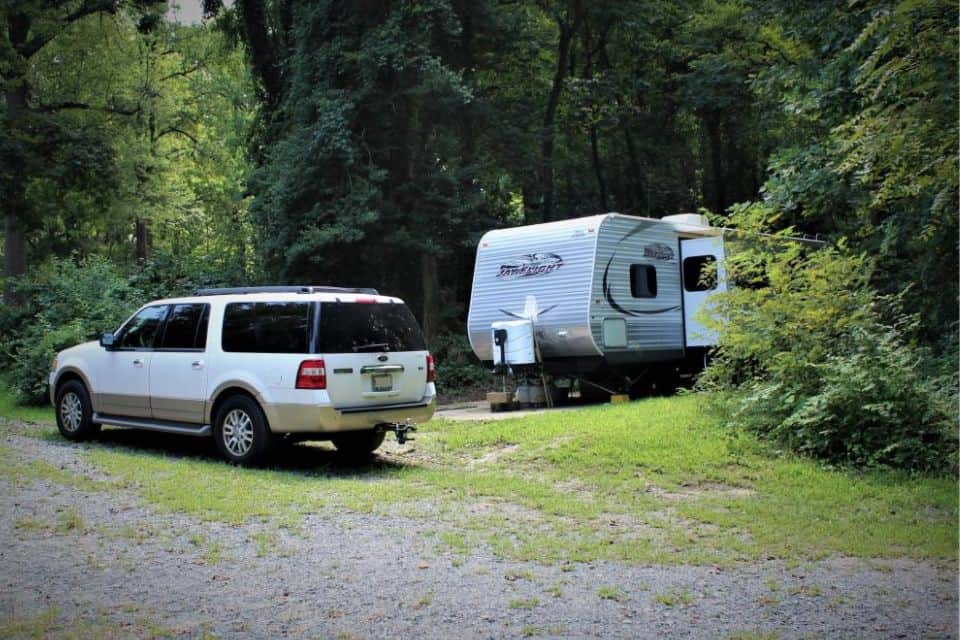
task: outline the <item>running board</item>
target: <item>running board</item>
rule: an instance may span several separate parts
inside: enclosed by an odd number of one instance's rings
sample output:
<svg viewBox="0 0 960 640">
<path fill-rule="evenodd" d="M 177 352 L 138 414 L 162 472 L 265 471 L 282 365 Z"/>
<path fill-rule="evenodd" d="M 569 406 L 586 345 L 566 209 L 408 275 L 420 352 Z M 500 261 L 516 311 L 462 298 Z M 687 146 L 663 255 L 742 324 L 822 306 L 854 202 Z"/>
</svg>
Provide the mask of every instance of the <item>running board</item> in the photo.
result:
<svg viewBox="0 0 960 640">
<path fill-rule="evenodd" d="M 92 417 L 92 422 L 113 426 L 125 427 L 184 435 L 201 436 L 209 436 L 212 432 L 211 426 L 139 418 L 132 418 L 103 415 L 95 412 Z"/>
</svg>

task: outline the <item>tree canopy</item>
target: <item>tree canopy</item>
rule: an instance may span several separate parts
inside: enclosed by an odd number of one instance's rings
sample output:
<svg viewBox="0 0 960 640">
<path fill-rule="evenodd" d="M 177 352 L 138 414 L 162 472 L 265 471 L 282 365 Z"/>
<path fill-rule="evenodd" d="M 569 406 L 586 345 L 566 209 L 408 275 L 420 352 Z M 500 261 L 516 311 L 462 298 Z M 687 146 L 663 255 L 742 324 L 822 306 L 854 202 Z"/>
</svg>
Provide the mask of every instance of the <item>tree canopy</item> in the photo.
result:
<svg viewBox="0 0 960 640">
<path fill-rule="evenodd" d="M 0 200 L 4 209 L 5 284 L 9 283 L 51 257 L 105 257 L 126 269 L 208 281 L 315 282 L 375 286 L 409 299 L 431 337 L 460 327 L 467 300 L 475 242 L 485 229 L 613 211 L 655 217 L 687 211 L 737 212 L 733 205 L 757 201 L 776 213 L 772 226 L 849 241 L 850 250 L 871 256 L 870 285 L 882 294 L 903 293 L 906 311 L 921 315 L 917 339 L 929 344 L 956 343 L 958 260 L 957 6 L 943 0 L 884 0 L 844 3 L 742 0 L 588 3 L 577 0 L 338 1 L 238 0 L 232 7 L 206 0 L 203 24 L 171 23 L 164 3 L 152 0 L 65 0 L 49 3 L 4 0 L 0 14 L 0 70 L 6 102 L 0 129 Z"/>
</svg>

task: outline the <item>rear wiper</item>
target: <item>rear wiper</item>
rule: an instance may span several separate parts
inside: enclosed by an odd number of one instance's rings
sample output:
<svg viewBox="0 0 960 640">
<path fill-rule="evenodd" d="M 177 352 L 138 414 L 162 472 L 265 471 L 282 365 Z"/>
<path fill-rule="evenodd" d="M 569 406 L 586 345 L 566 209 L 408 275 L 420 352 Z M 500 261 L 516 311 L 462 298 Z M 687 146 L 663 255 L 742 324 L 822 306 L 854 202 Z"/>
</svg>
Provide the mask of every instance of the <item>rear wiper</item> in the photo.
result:
<svg viewBox="0 0 960 640">
<path fill-rule="evenodd" d="M 367 343 L 369 344 L 357 345 L 353 346 L 352 348 L 354 352 L 358 352 L 368 350 L 379 351 L 384 350 L 388 350 L 389 343 Z"/>
</svg>

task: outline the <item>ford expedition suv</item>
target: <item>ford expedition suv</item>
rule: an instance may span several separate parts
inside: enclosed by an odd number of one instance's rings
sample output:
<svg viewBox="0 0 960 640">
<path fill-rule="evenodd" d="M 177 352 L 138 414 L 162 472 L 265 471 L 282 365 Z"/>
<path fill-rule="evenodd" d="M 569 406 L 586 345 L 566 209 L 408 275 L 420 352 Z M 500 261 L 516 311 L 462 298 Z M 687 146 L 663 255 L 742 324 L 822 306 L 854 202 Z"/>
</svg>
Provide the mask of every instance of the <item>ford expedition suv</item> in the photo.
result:
<svg viewBox="0 0 960 640">
<path fill-rule="evenodd" d="M 58 353 L 48 379 L 59 430 L 69 440 L 85 440 L 98 434 L 101 424 L 199 436 L 213 436 L 218 450 L 228 461 L 244 464 L 262 461 L 277 438 L 331 440 L 339 451 L 354 455 L 370 453 L 382 444 L 386 431 L 393 431 L 402 443 L 414 424 L 430 420 L 436 403 L 434 363 L 413 314 L 400 299 L 377 294 L 376 290 L 311 287 L 259 287 L 199 290 L 195 296 L 150 302 L 135 313 L 116 331 Z"/>
</svg>

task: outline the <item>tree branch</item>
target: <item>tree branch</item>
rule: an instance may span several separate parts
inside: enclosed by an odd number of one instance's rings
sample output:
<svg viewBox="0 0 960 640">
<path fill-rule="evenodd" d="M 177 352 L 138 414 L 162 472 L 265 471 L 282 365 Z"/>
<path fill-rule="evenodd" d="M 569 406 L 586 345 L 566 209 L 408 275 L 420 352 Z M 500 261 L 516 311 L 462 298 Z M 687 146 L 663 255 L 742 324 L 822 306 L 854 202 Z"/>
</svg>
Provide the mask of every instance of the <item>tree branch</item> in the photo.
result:
<svg viewBox="0 0 960 640">
<path fill-rule="evenodd" d="M 74 109 L 79 110 L 89 110 L 128 116 L 138 114 L 141 110 L 141 106 L 123 108 L 125 107 L 101 106 L 93 105 L 79 102 L 67 101 L 59 103 L 35 105 L 31 107 L 31 111 L 42 113 L 48 113 L 57 111 Z"/>
<path fill-rule="evenodd" d="M 160 78 L 159 81 L 161 82 L 172 79 L 176 77 L 186 77 L 191 74 L 203 68 L 203 64 L 199 62 L 192 67 L 175 72 L 169 74 Z"/>
<path fill-rule="evenodd" d="M 166 135 L 175 133 L 182 135 L 187 138 L 191 140 L 194 145 L 198 145 L 198 140 L 194 136 L 187 132 L 183 130 L 176 127 L 168 127 L 159 133 L 156 138 L 158 140 Z"/>
<path fill-rule="evenodd" d="M 85 1 L 78 9 L 64 17 L 62 21 L 64 28 L 69 25 L 89 15 L 102 12 L 111 14 L 115 14 L 118 8 L 118 0 Z M 29 59 L 54 38 L 61 33 L 62 29 L 43 34 L 39 34 L 22 45 L 17 47 L 18 52 L 25 59 Z"/>
</svg>

